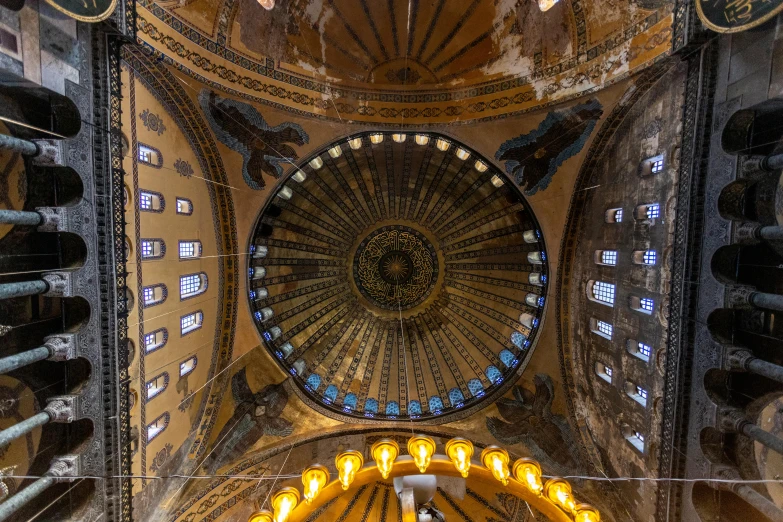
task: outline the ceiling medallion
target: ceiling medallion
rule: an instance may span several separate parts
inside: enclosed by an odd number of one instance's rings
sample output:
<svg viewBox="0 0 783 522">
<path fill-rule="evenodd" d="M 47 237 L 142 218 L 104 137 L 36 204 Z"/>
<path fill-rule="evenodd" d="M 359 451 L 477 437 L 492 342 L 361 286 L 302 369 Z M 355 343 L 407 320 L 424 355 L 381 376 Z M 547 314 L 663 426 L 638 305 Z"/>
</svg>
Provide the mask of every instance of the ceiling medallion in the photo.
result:
<svg viewBox="0 0 783 522">
<path fill-rule="evenodd" d="M 435 249 L 425 236 L 411 228 L 400 225 L 382 227 L 368 235 L 358 246 L 353 261 L 355 283 L 360 292 L 369 300 L 378 307 L 389 310 L 407 310 L 423 302 L 430 294 L 437 280 L 439 268 Z"/>
</svg>

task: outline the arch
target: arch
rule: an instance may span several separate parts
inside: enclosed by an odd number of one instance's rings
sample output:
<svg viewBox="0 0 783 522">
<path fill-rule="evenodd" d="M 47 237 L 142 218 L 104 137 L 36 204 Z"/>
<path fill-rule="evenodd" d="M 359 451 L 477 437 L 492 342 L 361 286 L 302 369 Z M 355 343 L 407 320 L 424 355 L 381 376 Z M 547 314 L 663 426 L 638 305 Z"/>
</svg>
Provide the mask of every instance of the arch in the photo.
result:
<svg viewBox="0 0 783 522">
<path fill-rule="evenodd" d="M 438 396 L 430 396 L 428 403 L 429 409 L 431 413 L 436 414 L 436 412 L 441 412 L 444 408 L 443 400 Z"/>
<path fill-rule="evenodd" d="M 484 387 L 482 383 L 479 379 L 475 378 L 468 381 L 467 385 L 468 389 L 473 397 L 481 397 L 484 393 Z"/>
<path fill-rule="evenodd" d="M 418 400 L 414 400 L 409 402 L 408 409 L 408 413 L 411 417 L 415 416 L 419 416 L 422 414 L 422 410 L 420 402 Z"/>
<path fill-rule="evenodd" d="M 396 416 L 400 414 L 400 410 L 399 403 L 395 401 L 390 401 L 386 406 L 385 412 L 387 416 Z"/>
<path fill-rule="evenodd" d="M 166 285 L 161 283 L 142 287 L 142 304 L 144 308 L 147 308 L 161 304 L 166 300 L 168 294 Z"/>
<path fill-rule="evenodd" d="M 33 138 L 49 138 L 58 137 L 73 138 L 80 132 L 82 124 L 80 111 L 72 100 L 45 87 L 34 85 L 22 78 L 6 71 L 7 79 L 0 87 L 0 115 L 15 121 L 19 121 L 35 129 Z M 11 123 L 12 128 L 17 127 Z"/>
<path fill-rule="evenodd" d="M 180 302 L 197 296 L 206 292 L 208 285 L 208 279 L 206 273 L 202 272 L 197 273 L 180 275 Z"/>
<path fill-rule="evenodd" d="M 343 401 L 343 406 L 351 410 L 355 410 L 356 409 L 357 401 L 357 396 L 353 393 L 348 393 L 345 397 Z"/>
<path fill-rule="evenodd" d="M 497 368 L 493 365 L 491 365 L 486 368 L 485 373 L 490 382 L 494 384 L 497 384 L 502 381 L 502 372 Z"/>
<path fill-rule="evenodd" d="M 364 408 L 365 414 L 376 414 L 378 410 L 379 405 L 377 400 L 373 398 L 371 398 L 366 401 Z"/>
<path fill-rule="evenodd" d="M 501 361 L 506 367 L 510 368 L 515 366 L 516 361 L 516 357 L 510 350 L 505 349 L 500 352 L 499 357 Z"/>
<path fill-rule="evenodd" d="M 465 400 L 465 398 L 462 392 L 459 388 L 451 388 L 448 393 L 449 401 L 452 407 L 461 407 Z"/>
<path fill-rule="evenodd" d="M 146 392 L 147 390 L 146 401 L 148 402 L 164 392 L 169 383 L 169 375 L 167 372 L 163 372 L 146 382 Z"/>
<path fill-rule="evenodd" d="M 149 354 L 164 347 L 168 340 L 168 332 L 166 328 L 161 328 L 151 332 L 144 334 L 145 353 Z"/>
<path fill-rule="evenodd" d="M 192 356 L 180 363 L 179 370 L 179 376 L 183 377 L 191 373 L 195 370 L 198 363 L 197 356 Z"/>
<path fill-rule="evenodd" d="M 141 240 L 141 252 L 143 260 L 148 260 L 161 259 L 165 256 L 166 250 L 165 240 L 158 238 L 145 238 Z"/>
</svg>

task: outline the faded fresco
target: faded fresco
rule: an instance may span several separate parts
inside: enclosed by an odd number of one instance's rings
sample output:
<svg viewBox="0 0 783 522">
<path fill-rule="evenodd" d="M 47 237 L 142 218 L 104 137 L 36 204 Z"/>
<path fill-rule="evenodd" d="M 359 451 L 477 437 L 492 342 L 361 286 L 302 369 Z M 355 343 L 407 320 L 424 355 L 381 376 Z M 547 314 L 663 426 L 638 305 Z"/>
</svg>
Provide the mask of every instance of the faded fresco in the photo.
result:
<svg viewBox="0 0 783 522">
<path fill-rule="evenodd" d="M 234 412 L 224 425 L 217 437 L 215 446 L 207 462 L 207 468 L 211 474 L 225 464 L 235 461 L 243 455 L 264 435 L 283 437 L 290 435 L 293 430 L 293 423 L 280 416 L 288 403 L 288 395 L 282 384 L 267 385 L 257 392 L 252 391 L 246 376 L 246 368 L 242 368 L 231 378 L 231 390 L 234 402 Z"/>
<path fill-rule="evenodd" d="M 244 160 L 242 171 L 243 177 L 248 186 L 256 191 L 265 188 L 264 174 L 276 178 L 281 177 L 287 164 L 295 162 L 299 157 L 292 144 L 300 146 L 309 143 L 309 136 L 300 125 L 288 121 L 270 128 L 262 115 L 251 105 L 238 101 L 220 97 L 215 92 L 205 89 L 199 93 L 199 102 L 209 124 L 219 141 L 242 155 Z"/>
<path fill-rule="evenodd" d="M 598 100 L 593 99 L 585 103 L 549 113 L 540 125 L 534 130 L 503 143 L 495 155 L 496 160 L 505 162 L 506 171 L 524 191 L 525 195 L 530 196 L 546 189 L 560 166 L 567 160 L 581 151 L 595 127 L 603 112 L 603 108 Z"/>
<path fill-rule="evenodd" d="M 486 423 L 490 432 L 497 440 L 506 445 L 522 443 L 531 450 L 532 455 L 548 468 L 560 470 L 560 472 L 573 471 L 581 468 L 575 437 L 565 417 L 552 413 L 551 409 L 554 398 L 554 386 L 551 377 L 545 374 L 537 374 L 534 379 L 535 392 L 522 386 L 514 386 L 512 391 L 514 399 L 504 397 L 498 400 L 496 404 L 501 417 L 487 417 Z"/>
</svg>

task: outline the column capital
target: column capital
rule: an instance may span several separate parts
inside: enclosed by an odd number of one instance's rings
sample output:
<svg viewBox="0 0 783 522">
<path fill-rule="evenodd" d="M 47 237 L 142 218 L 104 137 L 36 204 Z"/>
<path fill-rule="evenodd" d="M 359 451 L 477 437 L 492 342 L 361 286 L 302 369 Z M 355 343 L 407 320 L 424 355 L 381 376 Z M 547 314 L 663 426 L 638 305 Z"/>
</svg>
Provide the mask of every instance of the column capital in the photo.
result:
<svg viewBox="0 0 783 522">
<path fill-rule="evenodd" d="M 37 230 L 41 232 L 65 232 L 69 231 L 69 223 L 67 211 L 64 207 L 38 207 L 34 210 L 41 216 L 42 221 Z"/>
<path fill-rule="evenodd" d="M 64 423 L 70 423 L 77 419 L 79 415 L 79 403 L 78 396 L 74 395 L 63 395 L 53 397 L 48 399 L 46 408 L 43 410 L 51 416 L 51 422 Z"/>
<path fill-rule="evenodd" d="M 80 471 L 81 465 L 79 455 L 63 455 L 53 457 L 49 469 L 46 473 L 46 475 L 51 476 L 57 479 L 57 482 L 71 482 L 80 475 Z"/>
<path fill-rule="evenodd" d="M 751 295 L 756 291 L 753 287 L 745 285 L 733 285 L 728 287 L 727 296 L 728 306 L 732 308 L 752 308 L 750 301 Z"/>
<path fill-rule="evenodd" d="M 732 346 L 726 349 L 726 360 L 728 369 L 747 371 L 747 364 L 755 357 L 751 351 L 741 347 Z"/>
<path fill-rule="evenodd" d="M 64 361 L 76 358 L 77 334 L 73 333 L 64 333 L 44 337 L 44 345 L 49 349 L 51 354 L 47 359 L 54 361 Z"/>
<path fill-rule="evenodd" d="M 742 222 L 735 227 L 735 238 L 737 242 L 744 243 L 754 243 L 759 241 L 758 232 L 762 227 L 759 223 L 753 222 Z"/>
<path fill-rule="evenodd" d="M 734 408 L 721 408 L 718 413 L 719 428 L 725 432 L 736 432 L 740 433 L 744 425 L 751 424 L 741 410 Z"/>
<path fill-rule="evenodd" d="M 42 276 L 42 278 L 48 285 L 48 290 L 43 295 L 50 297 L 71 297 L 73 294 L 72 281 L 70 272 L 50 272 Z"/>
<path fill-rule="evenodd" d="M 63 160 L 64 156 L 62 150 L 62 140 L 44 139 L 40 139 L 38 140 L 32 140 L 38 148 L 38 154 L 34 157 L 33 162 L 35 165 L 42 166 L 63 166 L 64 164 Z"/>
</svg>

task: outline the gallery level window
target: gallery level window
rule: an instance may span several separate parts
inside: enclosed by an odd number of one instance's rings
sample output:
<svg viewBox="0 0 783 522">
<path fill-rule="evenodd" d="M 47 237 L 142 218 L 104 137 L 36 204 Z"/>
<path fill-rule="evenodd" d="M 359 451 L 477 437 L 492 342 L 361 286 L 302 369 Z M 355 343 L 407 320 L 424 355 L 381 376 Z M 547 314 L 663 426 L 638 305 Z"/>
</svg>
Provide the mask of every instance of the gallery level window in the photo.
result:
<svg viewBox="0 0 783 522">
<path fill-rule="evenodd" d="M 197 360 L 196 356 L 193 356 L 180 363 L 180 372 L 179 374 L 181 378 L 191 373 L 195 370 L 197 364 Z"/>
<path fill-rule="evenodd" d="M 160 394 L 165 390 L 168 385 L 169 381 L 169 374 L 165 372 L 153 378 L 146 383 L 147 395 L 147 399 L 148 401 Z"/>
<path fill-rule="evenodd" d="M 165 430 L 168 425 L 170 420 L 170 416 L 168 412 L 164 412 L 161 416 L 157 418 L 151 423 L 147 425 L 147 442 L 150 442 L 161 433 Z"/>
<path fill-rule="evenodd" d="M 642 176 L 648 176 L 658 174 L 664 171 L 664 156 L 662 155 L 652 157 L 648 158 L 642 161 L 639 168 L 639 174 Z"/>
<path fill-rule="evenodd" d="M 165 254 L 165 242 L 161 239 L 141 239 L 141 249 L 142 259 L 146 260 L 162 258 Z"/>
<path fill-rule="evenodd" d="M 651 346 L 633 339 L 628 339 L 626 342 L 626 348 L 628 353 L 645 362 L 648 362 L 651 356 L 652 350 Z"/>
<path fill-rule="evenodd" d="M 617 255 L 618 255 L 616 250 L 596 250 L 594 257 L 594 260 L 596 264 L 608 266 L 615 266 L 617 263 Z"/>
<path fill-rule="evenodd" d="M 203 320 L 203 314 L 201 311 L 185 315 L 181 317 L 181 334 L 185 335 L 194 331 L 201 328 Z"/>
<path fill-rule="evenodd" d="M 167 330 L 165 328 L 161 328 L 152 332 L 146 333 L 144 337 L 144 347 L 147 354 L 151 353 L 161 348 L 166 344 L 168 336 Z"/>
<path fill-rule="evenodd" d="M 597 376 L 608 383 L 612 384 L 613 376 L 613 371 L 612 367 L 604 363 L 600 362 L 595 362 L 595 372 Z"/>
<path fill-rule="evenodd" d="M 176 197 L 177 210 L 177 214 L 187 215 L 191 215 L 193 212 L 193 205 L 191 201 L 187 199 Z"/>
<path fill-rule="evenodd" d="M 165 205 L 165 201 L 162 195 L 156 192 L 145 190 L 141 190 L 139 193 L 139 208 L 141 211 L 154 212 L 163 212 Z"/>
<path fill-rule="evenodd" d="M 592 300 L 608 306 L 613 306 L 615 298 L 615 285 L 611 283 L 600 281 L 588 281 L 588 290 L 590 299 Z"/>
<path fill-rule="evenodd" d="M 202 246 L 200 241 L 192 240 L 187 241 L 179 241 L 179 257 L 181 260 L 196 259 L 200 258 L 202 254 Z"/>
<path fill-rule="evenodd" d="M 591 319 L 590 324 L 590 328 L 592 332 L 607 339 L 612 339 L 613 331 L 613 326 L 609 323 L 595 319 Z"/>
<path fill-rule="evenodd" d="M 167 294 L 166 286 L 162 284 L 157 284 L 143 287 L 143 303 L 144 307 L 148 307 L 160 304 L 165 301 Z"/>
<path fill-rule="evenodd" d="M 605 221 L 608 223 L 621 223 L 623 219 L 623 208 L 614 208 L 612 209 L 608 209 L 605 214 Z"/>
<path fill-rule="evenodd" d="M 203 273 L 184 275 L 180 277 L 180 292 L 181 300 L 196 296 L 206 291 L 207 287 L 207 278 L 206 274 L 202 272 Z"/>
</svg>

